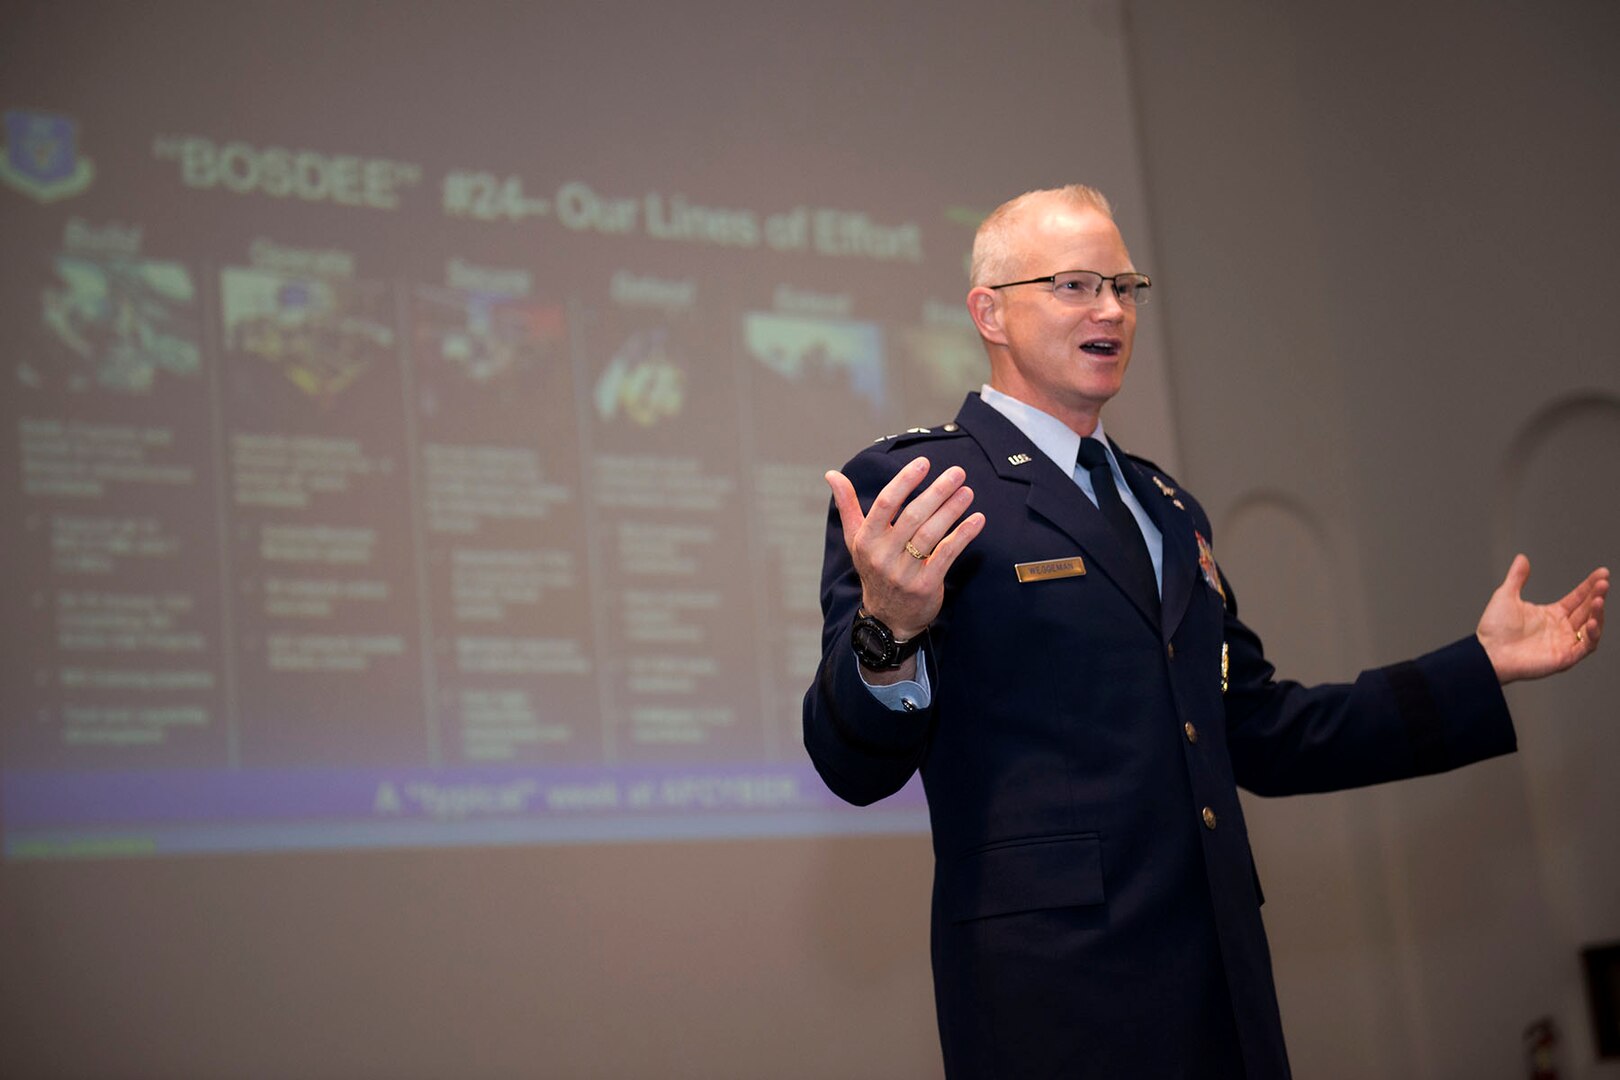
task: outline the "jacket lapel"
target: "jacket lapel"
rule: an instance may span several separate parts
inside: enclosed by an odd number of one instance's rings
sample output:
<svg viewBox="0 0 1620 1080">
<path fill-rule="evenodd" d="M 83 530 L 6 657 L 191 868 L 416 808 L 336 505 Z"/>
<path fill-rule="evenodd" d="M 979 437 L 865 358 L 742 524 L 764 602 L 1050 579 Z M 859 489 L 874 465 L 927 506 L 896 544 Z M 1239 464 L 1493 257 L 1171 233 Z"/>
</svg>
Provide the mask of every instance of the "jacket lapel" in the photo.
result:
<svg viewBox="0 0 1620 1080">
<path fill-rule="evenodd" d="M 1187 609 L 1195 582 L 1198 554 L 1188 513 L 1172 504 L 1175 489 L 1161 489 L 1148 473 L 1114 444 L 1114 449 L 1127 482 L 1138 501 L 1153 519 L 1162 536 L 1161 597 L 1163 634 L 1166 642 L 1172 637 Z"/>
<path fill-rule="evenodd" d="M 1102 572 L 1127 596 L 1151 628 L 1159 628 L 1151 598 L 1144 596 L 1122 568 L 1127 565 L 1125 553 L 1101 511 L 1079 490 L 1072 477 L 1066 475 L 1013 424 L 974 393 L 969 395 L 956 420 L 981 446 L 1001 479 L 1028 486 L 1027 507 L 1075 540 L 1088 560 L 1088 569 Z"/>
</svg>

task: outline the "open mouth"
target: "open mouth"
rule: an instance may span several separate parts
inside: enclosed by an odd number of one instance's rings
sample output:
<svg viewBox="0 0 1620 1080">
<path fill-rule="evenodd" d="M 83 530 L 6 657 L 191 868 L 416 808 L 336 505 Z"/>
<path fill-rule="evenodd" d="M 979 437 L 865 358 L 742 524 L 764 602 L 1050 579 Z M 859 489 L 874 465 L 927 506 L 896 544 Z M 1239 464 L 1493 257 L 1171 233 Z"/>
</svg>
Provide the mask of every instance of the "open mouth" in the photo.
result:
<svg viewBox="0 0 1620 1080">
<path fill-rule="evenodd" d="M 1099 339 L 1081 344 L 1080 349 L 1090 355 L 1102 357 L 1110 357 L 1117 356 L 1121 350 L 1121 342 L 1107 339 Z"/>
</svg>

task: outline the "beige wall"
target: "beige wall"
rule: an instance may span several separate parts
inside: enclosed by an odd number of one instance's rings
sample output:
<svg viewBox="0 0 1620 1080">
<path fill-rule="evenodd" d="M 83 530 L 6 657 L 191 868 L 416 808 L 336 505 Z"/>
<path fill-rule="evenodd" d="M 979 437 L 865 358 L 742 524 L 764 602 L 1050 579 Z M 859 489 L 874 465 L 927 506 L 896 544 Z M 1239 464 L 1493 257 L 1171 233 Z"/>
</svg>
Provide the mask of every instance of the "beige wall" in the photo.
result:
<svg viewBox="0 0 1620 1080">
<path fill-rule="evenodd" d="M 1608 473 L 1620 459 L 1620 222 L 1609 203 L 1620 186 L 1620 79 L 1612 60 L 1620 29 L 1611 4 L 1319 5 L 1309 18 L 1285 4 L 1139 2 L 1131 6 L 1135 79 L 1156 236 L 1135 251 L 1164 286 L 1153 310 L 1167 338 L 1183 475 L 1217 519 L 1217 552 L 1283 669 L 1314 680 L 1406 655 L 1466 633 L 1516 547 L 1534 554 L 1533 592 L 1545 599 L 1598 560 L 1615 564 L 1620 521 Z M 285 856 L 0 867 L 0 1071 L 13 1075 L 909 1077 L 938 1074 L 926 956 L 927 841 L 914 838 Z M 1520 1077 L 1519 1030 L 1549 1012 L 1565 1027 L 1565 1076 L 1620 1076 L 1591 1064 L 1574 952 L 1580 943 L 1620 938 L 1620 853 L 1609 831 L 1620 818 L 1620 667 L 1611 648 L 1567 680 L 1514 689 L 1523 753 L 1448 777 L 1340 796 L 1251 804 L 1286 1023 L 1300 1077 Z"/>
<path fill-rule="evenodd" d="M 1620 305 L 1620 220 L 1611 206 L 1620 178 L 1620 81 L 1613 62 L 1620 24 L 1612 4 L 1434 4 L 1188 5 L 1158 1 L 1133 4 L 1133 58 L 1184 469 L 1216 521 L 1216 553 L 1236 581 L 1242 607 L 1284 672 L 1315 681 L 1435 646 L 1468 631 L 1515 550 L 1532 554 L 1531 594 L 1549 601 L 1598 563 L 1620 563 L 1620 517 L 1609 474 L 1620 460 Z M 1569 678 L 1511 689 L 1522 753 L 1442 778 L 1322 798 L 1249 802 L 1290 1049 L 1301 1077 L 1505 1078 L 1524 1075 L 1519 1034 L 1536 1016 L 1553 1015 L 1564 1031 L 1563 1076 L 1620 1076 L 1620 1063 L 1594 1064 L 1576 954 L 1582 944 L 1620 939 L 1620 722 L 1620 669 L 1612 647 Z"/>
</svg>

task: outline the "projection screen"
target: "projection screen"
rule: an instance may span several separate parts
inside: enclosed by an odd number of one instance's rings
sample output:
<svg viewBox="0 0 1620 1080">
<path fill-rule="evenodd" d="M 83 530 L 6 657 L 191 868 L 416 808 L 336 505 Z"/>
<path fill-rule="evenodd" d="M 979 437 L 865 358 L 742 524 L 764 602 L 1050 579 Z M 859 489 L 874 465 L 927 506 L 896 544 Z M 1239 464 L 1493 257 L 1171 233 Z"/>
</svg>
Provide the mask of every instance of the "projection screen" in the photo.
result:
<svg viewBox="0 0 1620 1080">
<path fill-rule="evenodd" d="M 822 474 L 883 434 L 946 422 L 988 369 L 962 301 L 972 231 L 988 209 L 1022 190 L 1083 179 L 1109 191 L 1139 267 L 1154 272 L 1118 3 L 903 5 L 33 5 L 10 16 L 0 73 L 5 145 L 0 166 L 4 603 L 0 824 L 10 860 L 184 852 L 907 831 L 926 826 L 917 786 L 863 811 L 840 806 L 816 778 L 799 741 L 799 703 L 820 656 L 819 572 L 829 502 Z M 1145 308 L 1128 392 L 1110 413 L 1110 431 L 1131 447 L 1174 465 L 1160 333 Z"/>
</svg>

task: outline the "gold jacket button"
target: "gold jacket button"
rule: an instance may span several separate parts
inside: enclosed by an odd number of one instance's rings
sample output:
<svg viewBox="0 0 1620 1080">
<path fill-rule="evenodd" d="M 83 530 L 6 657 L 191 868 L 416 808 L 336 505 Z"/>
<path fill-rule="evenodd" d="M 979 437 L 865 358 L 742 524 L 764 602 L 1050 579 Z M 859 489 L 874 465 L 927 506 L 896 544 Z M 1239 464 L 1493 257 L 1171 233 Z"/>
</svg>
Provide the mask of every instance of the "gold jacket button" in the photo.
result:
<svg viewBox="0 0 1620 1080">
<path fill-rule="evenodd" d="M 1206 806 L 1202 811 L 1202 819 L 1207 829 L 1214 830 L 1217 825 L 1217 817 L 1215 813 L 1211 808 Z"/>
<path fill-rule="evenodd" d="M 1172 660 L 1175 658 L 1175 650 L 1173 642 L 1167 644 L 1167 654 L 1169 659 Z"/>
<path fill-rule="evenodd" d="M 1196 743 L 1198 740 L 1198 733 L 1194 724 L 1190 722 L 1184 723 L 1184 732 L 1189 743 Z"/>
</svg>

